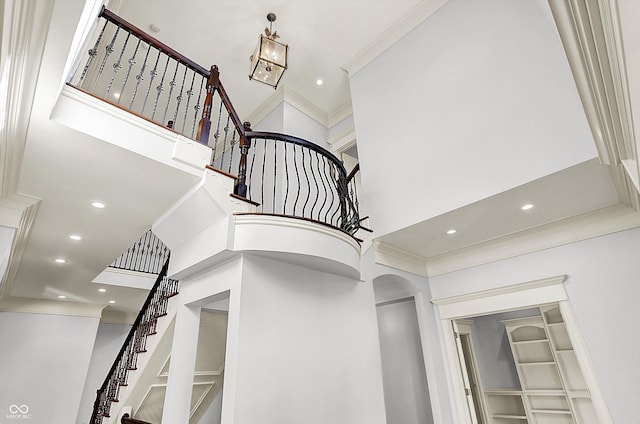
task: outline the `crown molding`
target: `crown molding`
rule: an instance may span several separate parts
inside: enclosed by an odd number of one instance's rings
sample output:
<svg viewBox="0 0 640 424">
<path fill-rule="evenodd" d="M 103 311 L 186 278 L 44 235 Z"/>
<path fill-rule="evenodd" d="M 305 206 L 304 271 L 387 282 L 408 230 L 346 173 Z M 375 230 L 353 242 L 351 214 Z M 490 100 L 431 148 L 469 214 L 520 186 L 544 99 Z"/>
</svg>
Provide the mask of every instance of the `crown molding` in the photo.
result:
<svg viewBox="0 0 640 424">
<path fill-rule="evenodd" d="M 616 1 L 601 1 L 567 0 L 548 2 L 574 78 L 600 158 L 605 165 L 617 165 L 624 159 L 638 160 L 632 116 L 627 74 Z"/>
<path fill-rule="evenodd" d="M 411 10 L 376 38 L 350 60 L 342 66 L 350 78 L 412 30 L 446 4 L 450 0 L 422 0 L 419 5 Z"/>
<path fill-rule="evenodd" d="M 69 302 L 30 298 L 18 297 L 9 297 L 2 300 L 0 304 L 0 311 L 7 312 L 71 316 L 97 318 L 101 318 L 102 311 L 107 305 L 101 304 L 96 304 Z"/>
<path fill-rule="evenodd" d="M 12 290 L 16 275 L 36 216 L 40 201 L 38 198 L 17 194 L 0 202 L 0 216 L 4 215 L 3 211 L 11 210 L 13 219 L 19 218 L 16 225 L 7 225 L 16 228 L 12 244 L 6 271 L 0 282 L 0 300 L 9 296 Z"/>
<path fill-rule="evenodd" d="M 16 193 L 24 149 L 27 129 L 39 70 L 54 2 L 31 0 L 5 0 L 0 18 L 0 91 L 0 180 L 0 201 Z"/>
<path fill-rule="evenodd" d="M 637 162 L 632 160 L 622 160 L 620 164 L 613 165 L 609 166 L 610 174 L 621 203 L 628 205 L 637 211 L 640 210 L 640 188 L 638 185 L 637 174 Z"/>
<path fill-rule="evenodd" d="M 510 310 L 530 307 L 537 305 L 560 302 L 569 299 L 564 284 L 567 275 L 560 275 L 532 281 L 518 283 L 446 297 L 432 299 L 431 302 L 437 306 L 440 317 L 445 320 L 463 317 L 469 317 Z"/>
<path fill-rule="evenodd" d="M 337 107 L 335 110 L 328 114 L 328 128 L 331 128 L 353 114 L 352 104 L 351 99 L 349 99 Z"/>
<path fill-rule="evenodd" d="M 329 121 L 328 114 L 301 94 L 294 90 L 284 86 L 284 101 L 302 112 L 312 119 L 324 126 L 324 127 L 329 128 Z"/>
<path fill-rule="evenodd" d="M 331 151 L 334 153 L 341 153 L 347 150 L 356 144 L 356 135 L 354 126 L 350 126 L 344 130 L 327 140 L 327 142 L 331 147 Z"/>
<path fill-rule="evenodd" d="M 626 204 L 619 204 L 536 227 L 456 250 L 427 258 L 426 265 L 427 275 L 431 277 L 497 261 L 527 254 L 612 233 L 627 230 L 640 226 L 640 214 Z"/>
<path fill-rule="evenodd" d="M 411 273 L 423 276 L 427 276 L 427 259 L 424 257 L 387 243 L 376 240 L 373 242 L 375 262 L 389 267 L 402 270 Z"/>
<path fill-rule="evenodd" d="M 519 293 L 524 290 L 528 290 L 551 286 L 560 285 L 566 280 L 566 274 L 542 279 L 506 285 L 484 290 L 465 293 L 457 295 L 431 299 L 432 303 L 439 306 L 467 302 L 488 297 L 499 296 Z"/>
</svg>

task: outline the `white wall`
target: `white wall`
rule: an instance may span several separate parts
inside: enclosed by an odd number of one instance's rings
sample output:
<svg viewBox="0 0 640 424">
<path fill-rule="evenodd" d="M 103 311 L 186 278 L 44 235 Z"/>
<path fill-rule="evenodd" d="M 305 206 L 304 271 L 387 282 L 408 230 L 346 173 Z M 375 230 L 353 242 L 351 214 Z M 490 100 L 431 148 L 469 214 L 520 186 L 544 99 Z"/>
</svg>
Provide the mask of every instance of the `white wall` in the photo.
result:
<svg viewBox="0 0 640 424">
<path fill-rule="evenodd" d="M 329 136 L 329 132 L 327 128 L 311 118 L 293 106 L 285 102 L 284 105 L 284 124 L 283 128 L 285 133 L 291 135 L 304 139 L 329 150 L 329 148 L 326 142 Z"/>
<path fill-rule="evenodd" d="M 473 318 L 472 342 L 483 389 L 515 389 L 520 390 L 521 386 L 505 327 L 500 321 L 505 320 L 540 315 L 540 310 L 535 308 L 489 315 Z"/>
<path fill-rule="evenodd" d="M 99 319 L 95 318 L 21 313 L 0 312 L 0 402 L 0 418 L 4 419 L 11 405 L 27 405 L 31 418 L 27 422 L 35 424 L 58 424 L 75 422 L 88 370 Z"/>
<path fill-rule="evenodd" d="M 354 125 L 353 115 L 349 115 L 349 116 L 332 126 L 329 130 L 329 137 L 336 137 L 341 133 L 349 128 L 353 127 Z"/>
<path fill-rule="evenodd" d="M 387 424 L 430 424 L 434 422 L 431 410 L 430 399 L 416 310 L 415 301 L 411 299 L 403 301 L 381 304 L 376 307 L 381 354 Z"/>
<path fill-rule="evenodd" d="M 596 151 L 557 33 L 542 3 L 536 0 L 452 0 L 364 68 L 350 78 L 353 112 L 358 139 L 364 193 L 372 223 L 378 236 L 416 223 L 595 157 Z"/>
<path fill-rule="evenodd" d="M 375 300 L 376 304 L 411 297 L 415 299 L 415 306 L 422 345 L 422 350 L 428 383 L 430 402 L 434 423 L 439 424 L 448 424 L 453 422 L 453 412 L 450 405 L 445 362 L 439 342 L 439 323 L 437 319 L 437 313 L 432 303 L 427 300 L 432 298 L 427 278 L 381 265 L 374 262 L 375 255 L 373 249 L 369 249 L 363 257 L 361 263 L 362 277 L 363 281 L 373 281 Z"/>
<path fill-rule="evenodd" d="M 314 143 L 328 150 L 327 140 L 329 136 L 329 131 L 326 127 L 314 120 L 298 109 L 284 101 L 275 108 L 262 120 L 251 127 L 256 131 L 277 132 L 301 138 Z"/>
<path fill-rule="evenodd" d="M 640 366 L 637 360 L 637 353 L 640 349 L 640 339 L 635 321 L 640 295 L 638 253 L 640 249 L 640 229 L 633 229 L 481 266 L 430 278 L 431 291 L 434 298 L 449 296 L 513 283 L 537 280 L 541 278 L 564 274 L 568 276 L 565 286 L 593 364 L 593 368 L 615 423 L 631 423 L 637 421 L 637 412 L 634 407 L 640 396 L 640 389 L 636 382 L 640 379 Z"/>
<path fill-rule="evenodd" d="M 110 369 L 131 328 L 131 325 L 109 324 L 100 324 L 98 328 L 93 349 L 88 372 L 84 386 L 81 402 L 76 421 L 77 424 L 84 424 L 88 423 L 92 413 L 96 395 L 96 391 L 100 388 Z"/>
<path fill-rule="evenodd" d="M 252 123 L 252 129 L 256 131 L 273 132 L 277 132 L 282 133 L 284 130 L 284 103 L 281 103 L 275 108 L 264 118 L 260 122 Z"/>
<path fill-rule="evenodd" d="M 235 424 L 263 422 L 287 424 L 301 423 L 310 424 L 339 423 L 343 424 L 384 423 L 385 417 L 380 358 L 372 284 L 258 257 L 246 257 L 242 281 L 242 292 L 238 332 L 237 381 L 235 397 Z"/>
</svg>

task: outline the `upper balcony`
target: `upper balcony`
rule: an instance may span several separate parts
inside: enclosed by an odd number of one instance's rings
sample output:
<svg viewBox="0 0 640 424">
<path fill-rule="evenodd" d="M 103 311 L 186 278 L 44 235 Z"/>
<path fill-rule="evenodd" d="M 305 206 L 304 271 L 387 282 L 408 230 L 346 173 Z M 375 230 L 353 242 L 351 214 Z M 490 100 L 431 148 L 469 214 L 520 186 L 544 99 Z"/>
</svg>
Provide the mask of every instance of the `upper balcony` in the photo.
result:
<svg viewBox="0 0 640 424">
<path fill-rule="evenodd" d="M 359 208 L 357 178 L 359 165 L 348 171 L 342 162 L 326 149 L 302 138 L 280 133 L 252 131 L 250 123 L 241 120 L 223 84 L 218 66 L 203 67 L 103 7 L 78 57 L 53 111 L 52 118 L 60 123 L 148 158 L 196 176 L 205 174 L 200 188 L 207 192 L 206 199 L 221 195 L 214 185 L 223 186 L 229 191 L 223 194 L 231 206 L 221 206 L 225 213 L 246 224 L 248 215 L 259 216 L 263 225 L 269 219 L 268 227 L 291 220 L 298 221 L 297 227 L 320 226 L 329 231 L 336 231 L 356 246 L 359 239 L 354 235 L 362 228 Z M 334 255 L 330 252 L 308 251 L 302 248 L 292 249 L 250 243 L 240 242 L 248 249 L 278 250 L 326 258 Z M 198 197 L 196 188 L 172 208 L 179 210 L 189 203 L 188 196 Z M 176 239 L 182 241 L 189 230 L 183 229 Z M 188 205 L 190 218 L 183 222 L 191 222 L 194 208 Z M 211 182 L 212 170 L 219 180 L 217 184 Z M 213 217 L 194 218 L 208 223 Z M 174 256 L 173 263 L 180 262 L 180 254 Z M 289 223 L 283 227 L 293 228 Z"/>
</svg>

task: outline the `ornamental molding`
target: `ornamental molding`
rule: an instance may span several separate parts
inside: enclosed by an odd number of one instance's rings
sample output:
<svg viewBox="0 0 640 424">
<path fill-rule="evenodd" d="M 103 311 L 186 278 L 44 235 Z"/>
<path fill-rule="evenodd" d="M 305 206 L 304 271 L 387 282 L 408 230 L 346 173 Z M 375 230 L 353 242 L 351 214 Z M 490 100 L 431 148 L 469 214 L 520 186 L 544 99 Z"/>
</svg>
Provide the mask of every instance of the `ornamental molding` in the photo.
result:
<svg viewBox="0 0 640 424">
<path fill-rule="evenodd" d="M 617 1 L 599 1 L 568 0 L 548 2 L 577 87 L 594 140 L 602 163 L 615 167 L 625 163 L 623 169 L 629 178 L 616 178 L 618 189 L 631 206 L 637 210 L 640 202 L 637 186 L 639 171 L 638 152 L 634 130 L 627 71 L 621 32 Z"/>
</svg>

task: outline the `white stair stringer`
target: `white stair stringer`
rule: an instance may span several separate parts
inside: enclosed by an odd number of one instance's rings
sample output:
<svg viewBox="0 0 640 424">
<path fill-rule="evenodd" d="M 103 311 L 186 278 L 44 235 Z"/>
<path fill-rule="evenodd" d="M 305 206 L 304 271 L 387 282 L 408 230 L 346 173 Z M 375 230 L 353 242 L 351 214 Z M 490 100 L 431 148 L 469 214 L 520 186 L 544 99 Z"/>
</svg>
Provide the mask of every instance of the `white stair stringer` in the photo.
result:
<svg viewBox="0 0 640 424">
<path fill-rule="evenodd" d="M 179 304 L 179 294 L 168 299 L 167 311 L 165 316 L 159 317 L 157 322 L 156 333 L 147 337 L 146 346 L 146 352 L 139 353 L 137 361 L 137 369 L 129 371 L 128 380 L 128 385 L 120 387 L 118 402 L 111 403 L 111 412 L 109 418 L 105 417 L 102 424 L 115 424 L 120 423 L 121 416 L 125 413 L 131 411 L 131 406 L 139 403 L 139 392 L 144 392 L 147 381 L 150 375 L 156 376 L 170 354 L 172 344 L 175 319 L 177 307 Z"/>
</svg>

